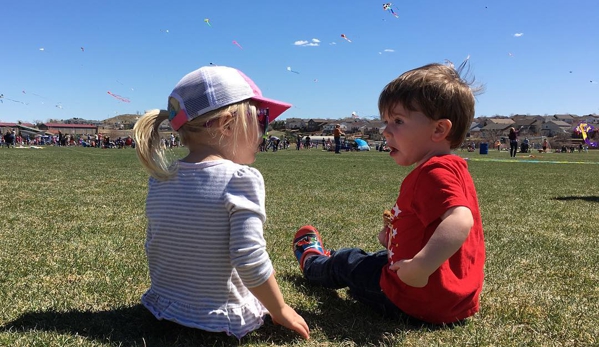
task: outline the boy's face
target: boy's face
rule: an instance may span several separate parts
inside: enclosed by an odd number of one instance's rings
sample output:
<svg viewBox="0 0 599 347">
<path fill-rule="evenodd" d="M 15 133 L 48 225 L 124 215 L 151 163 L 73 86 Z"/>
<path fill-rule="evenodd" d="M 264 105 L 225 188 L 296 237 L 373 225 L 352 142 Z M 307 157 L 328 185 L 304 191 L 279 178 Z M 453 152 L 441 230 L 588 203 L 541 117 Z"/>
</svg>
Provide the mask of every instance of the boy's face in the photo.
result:
<svg viewBox="0 0 599 347">
<path fill-rule="evenodd" d="M 438 121 L 432 120 L 419 111 L 410 111 L 404 108 L 402 104 L 399 103 L 393 107 L 390 113 L 384 115 L 384 121 L 386 125 L 383 134 L 391 151 L 390 155 L 399 166 L 408 166 L 414 164 L 419 165 L 434 155 L 446 154 L 444 147 L 448 147 L 446 152 L 449 152 L 449 146 L 443 146 L 437 141 L 433 141 L 433 135 L 437 126 Z"/>
</svg>

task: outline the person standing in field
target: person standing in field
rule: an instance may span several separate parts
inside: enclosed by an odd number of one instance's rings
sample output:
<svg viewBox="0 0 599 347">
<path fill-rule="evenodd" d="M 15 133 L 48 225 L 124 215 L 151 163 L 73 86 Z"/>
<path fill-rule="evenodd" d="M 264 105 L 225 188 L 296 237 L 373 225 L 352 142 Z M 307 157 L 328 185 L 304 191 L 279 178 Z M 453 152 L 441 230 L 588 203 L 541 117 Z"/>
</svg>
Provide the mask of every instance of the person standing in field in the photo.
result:
<svg viewBox="0 0 599 347">
<path fill-rule="evenodd" d="M 333 133 L 335 145 L 335 154 L 340 154 L 341 142 L 341 135 L 345 135 L 345 134 L 341 129 L 340 124 L 336 124 Z"/>
<path fill-rule="evenodd" d="M 147 233 L 145 247 L 149 268 L 151 286 L 142 297 L 142 303 L 156 318 L 169 320 L 182 325 L 213 332 L 223 332 L 240 338 L 263 325 L 265 314 L 270 314 L 274 322 L 294 331 L 304 338 L 309 338 L 309 329 L 304 319 L 285 302 L 276 280 L 274 269 L 266 249 L 263 228 L 266 219 L 265 204 L 265 190 L 263 177 L 257 169 L 247 166 L 254 162 L 261 138 L 266 131 L 269 123 L 289 108 L 290 104 L 265 98 L 254 82 L 239 70 L 223 66 L 206 66 L 187 74 L 177 84 L 168 99 L 168 110 L 155 110 L 147 113 L 135 124 L 134 133 L 137 154 L 142 165 L 151 175 L 146 199 Z M 164 151 L 160 145 L 159 125 L 167 119 L 189 151 L 187 156 L 173 163 L 167 162 Z"/>
<path fill-rule="evenodd" d="M 510 141 L 510 157 L 516 157 L 517 150 L 518 146 L 518 143 L 517 132 L 514 127 L 511 127 L 509 133 L 508 137 Z"/>
</svg>

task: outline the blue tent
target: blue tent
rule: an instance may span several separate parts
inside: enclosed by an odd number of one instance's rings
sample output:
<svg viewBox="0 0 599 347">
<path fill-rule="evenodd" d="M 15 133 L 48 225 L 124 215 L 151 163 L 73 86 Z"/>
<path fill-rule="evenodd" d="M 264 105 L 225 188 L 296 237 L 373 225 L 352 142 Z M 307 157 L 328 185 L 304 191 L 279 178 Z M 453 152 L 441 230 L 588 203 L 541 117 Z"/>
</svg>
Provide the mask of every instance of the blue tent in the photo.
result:
<svg viewBox="0 0 599 347">
<path fill-rule="evenodd" d="M 361 139 L 355 139 L 355 142 L 358 148 L 358 150 L 363 151 L 369 151 L 370 149 L 370 148 L 367 143 L 367 142 Z"/>
</svg>

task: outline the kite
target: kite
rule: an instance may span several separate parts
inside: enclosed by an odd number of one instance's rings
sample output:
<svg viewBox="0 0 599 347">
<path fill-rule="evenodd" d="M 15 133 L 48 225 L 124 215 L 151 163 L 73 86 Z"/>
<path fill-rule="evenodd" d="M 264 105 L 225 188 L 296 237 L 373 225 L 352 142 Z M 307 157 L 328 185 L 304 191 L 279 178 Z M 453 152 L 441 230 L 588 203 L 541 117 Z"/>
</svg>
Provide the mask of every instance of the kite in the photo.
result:
<svg viewBox="0 0 599 347">
<path fill-rule="evenodd" d="M 587 133 L 595 131 L 594 127 L 586 123 L 580 123 L 575 129 L 577 133 L 578 133 L 582 134 L 583 140 L 586 144 L 592 147 L 597 147 L 597 142 L 591 142 L 589 138 Z"/>
<path fill-rule="evenodd" d="M 287 71 L 289 71 L 296 74 L 299 74 L 299 72 L 292 70 L 292 69 L 289 65 L 287 68 Z"/>
<path fill-rule="evenodd" d="M 445 59 L 445 61 L 444 65 L 445 65 L 453 69 L 455 67 L 453 62 L 447 59 Z M 458 69 L 458 70 L 462 68 L 469 60 L 470 59 L 470 55 L 468 55 L 460 65 L 460 66 Z"/>
<path fill-rule="evenodd" d="M 207 18 L 205 19 L 204 20 L 204 21 L 207 25 L 211 27 L 211 24 L 209 19 Z"/>
<path fill-rule="evenodd" d="M 40 51 L 44 51 L 46 49 L 42 47 L 43 48 L 39 48 Z"/>
<path fill-rule="evenodd" d="M 128 103 L 131 101 L 128 98 L 120 96 L 121 95 L 113 94 L 112 92 L 108 91 L 107 93 L 118 100 L 124 102 Z"/>
<path fill-rule="evenodd" d="M 383 10 L 390 12 L 392 14 L 397 18 L 398 18 L 398 16 L 394 11 L 392 7 L 392 3 L 386 3 L 384 4 L 383 5 Z"/>
<path fill-rule="evenodd" d="M 122 85 L 125 85 L 123 83 L 118 80 L 116 80 L 116 82 Z M 130 91 L 134 91 L 134 88 L 132 87 L 128 87 L 132 90 Z"/>
<path fill-rule="evenodd" d="M 345 34 L 341 34 L 341 37 L 347 41 L 351 43 L 352 42 Z"/>
<path fill-rule="evenodd" d="M 84 52 L 84 47 L 80 47 L 81 51 Z"/>
<path fill-rule="evenodd" d="M 8 100 L 11 101 L 18 103 L 25 104 L 23 105 L 27 105 L 29 104 L 21 101 L 20 101 L 8 98 L 5 98 L 3 94 L 0 94 L 0 102 L 4 103 L 3 102 L 2 99 Z"/>
<path fill-rule="evenodd" d="M 243 48 L 237 41 L 233 40 L 232 43 L 239 47 L 240 49 L 244 49 Z"/>
</svg>

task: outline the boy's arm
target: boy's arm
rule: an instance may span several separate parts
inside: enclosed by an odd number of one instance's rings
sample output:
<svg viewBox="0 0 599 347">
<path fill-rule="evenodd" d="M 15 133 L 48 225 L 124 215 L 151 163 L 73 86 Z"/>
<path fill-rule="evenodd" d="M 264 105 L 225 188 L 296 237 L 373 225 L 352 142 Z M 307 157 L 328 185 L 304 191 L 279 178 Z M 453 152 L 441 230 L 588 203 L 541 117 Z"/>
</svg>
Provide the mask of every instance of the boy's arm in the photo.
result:
<svg viewBox="0 0 599 347">
<path fill-rule="evenodd" d="M 424 287 L 428 282 L 428 277 L 434 272 L 461 247 L 468 235 L 474 223 L 472 214 L 469 208 L 463 206 L 459 206 L 449 209 L 441 218 L 441 222 L 423 249 L 419 252 L 411 259 L 397 261 L 390 266 L 390 269 L 396 272 L 399 278 L 408 285 L 415 287 Z"/>
</svg>

